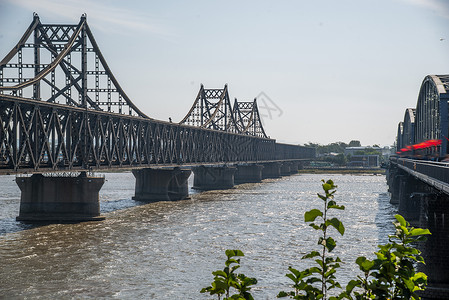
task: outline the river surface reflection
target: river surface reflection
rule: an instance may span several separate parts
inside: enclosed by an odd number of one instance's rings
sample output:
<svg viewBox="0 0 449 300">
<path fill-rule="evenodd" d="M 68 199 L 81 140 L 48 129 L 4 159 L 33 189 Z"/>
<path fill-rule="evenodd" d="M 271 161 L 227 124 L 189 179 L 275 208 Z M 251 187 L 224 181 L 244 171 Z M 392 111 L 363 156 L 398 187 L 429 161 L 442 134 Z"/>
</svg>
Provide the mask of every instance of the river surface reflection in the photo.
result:
<svg viewBox="0 0 449 300">
<path fill-rule="evenodd" d="M 0 298 L 64 299 L 69 298 L 169 299 L 211 299 L 209 295 L 199 294 L 200 289 L 210 284 L 213 278 L 211 271 L 224 267 L 224 250 L 232 248 L 240 249 L 245 253 L 240 270 L 248 276 L 259 279 L 253 293 L 256 299 L 275 299 L 278 292 L 287 289 L 288 280 L 285 276 L 290 265 L 301 268 L 300 257 L 314 247 L 317 239 L 313 230 L 302 221 L 304 212 L 323 203 L 315 195 L 321 190 L 320 179 L 332 178 L 338 186 L 336 201 L 347 208 L 337 216 L 345 223 L 346 231 L 344 238 L 332 233 L 337 240 L 336 252 L 345 262 L 337 278 L 344 284 L 358 272 L 354 259 L 362 254 L 370 258 L 378 243 L 385 243 L 393 228 L 391 224 L 396 208 L 389 203 L 385 176 L 363 175 L 295 175 L 253 184 L 243 184 L 229 190 L 197 193 L 193 190 L 190 200 L 144 204 L 130 200 L 134 193 L 134 178 L 132 173 L 105 173 L 107 181 L 100 192 L 102 214 L 108 218 L 104 221 L 73 224 L 59 224 L 40 226 L 25 225 L 15 221 L 19 208 L 20 192 L 13 180 L 14 176 L 0 176 L 1 195 L 0 228 Z"/>
</svg>

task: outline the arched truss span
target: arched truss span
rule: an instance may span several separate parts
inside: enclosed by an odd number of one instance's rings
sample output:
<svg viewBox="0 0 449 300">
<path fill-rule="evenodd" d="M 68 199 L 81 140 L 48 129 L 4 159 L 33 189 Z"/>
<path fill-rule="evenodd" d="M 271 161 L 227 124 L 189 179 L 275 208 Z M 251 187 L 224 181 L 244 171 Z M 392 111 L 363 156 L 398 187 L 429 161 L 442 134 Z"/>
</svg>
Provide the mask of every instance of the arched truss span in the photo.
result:
<svg viewBox="0 0 449 300">
<path fill-rule="evenodd" d="M 418 98 L 416 110 L 414 142 L 419 143 L 429 140 L 442 140 L 441 150 L 443 155 L 447 153 L 448 124 L 449 75 L 430 75 L 425 77 L 421 86 Z"/>
<path fill-rule="evenodd" d="M 42 24 L 37 14 L 34 14 L 33 21 L 18 43 L 5 57 L 0 63 L 0 93 L 9 97 L 23 98 L 44 101 L 57 104 L 65 104 L 70 106 L 143 117 L 149 118 L 136 107 L 122 89 L 107 64 L 99 48 L 87 23 L 86 17 L 84 14 L 77 25 L 66 25 Z"/>
<path fill-rule="evenodd" d="M 407 108 L 404 115 L 403 127 L 402 140 L 402 148 L 406 146 L 415 144 L 414 139 L 415 122 L 415 118 L 416 110 L 413 108 Z"/>
<path fill-rule="evenodd" d="M 239 132 L 259 137 L 268 138 L 264 130 L 257 105 L 256 99 L 251 102 L 239 102 L 235 99 L 233 110 L 233 114 L 234 118 L 237 122 L 237 125 Z"/>
<path fill-rule="evenodd" d="M 405 146 L 403 142 L 403 122 L 399 122 L 398 124 L 397 133 L 396 150 L 396 151 L 400 151 L 400 149 L 401 149 Z"/>
<path fill-rule="evenodd" d="M 267 138 L 263 127 L 258 109 L 256 99 L 252 102 L 239 102 L 235 100 L 233 108 L 231 105 L 227 85 L 222 89 L 205 89 L 202 84 L 194 102 L 191 108 L 184 118 L 178 123 L 187 125 L 223 131 L 232 133 L 245 134 L 260 137 Z"/>
<path fill-rule="evenodd" d="M 232 113 L 232 109 L 229 97 L 227 85 L 225 85 L 223 89 L 205 89 L 203 85 L 201 85 L 200 90 L 190 110 L 184 118 L 179 124 L 183 124 L 193 126 L 235 133 L 238 133 L 235 120 L 233 118 Z"/>
</svg>

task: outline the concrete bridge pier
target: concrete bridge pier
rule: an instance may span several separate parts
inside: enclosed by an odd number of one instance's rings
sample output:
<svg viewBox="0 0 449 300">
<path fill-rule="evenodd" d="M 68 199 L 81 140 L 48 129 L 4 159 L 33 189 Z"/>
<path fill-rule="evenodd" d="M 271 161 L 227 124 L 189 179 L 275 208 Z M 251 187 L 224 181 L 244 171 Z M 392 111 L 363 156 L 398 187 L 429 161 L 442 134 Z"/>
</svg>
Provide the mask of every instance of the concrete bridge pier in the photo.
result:
<svg viewBox="0 0 449 300">
<path fill-rule="evenodd" d="M 428 277 L 428 287 L 421 295 L 422 299 L 449 299 L 449 251 L 447 250 L 449 246 L 449 207 L 447 204 L 449 201 L 449 196 L 444 194 L 438 194 L 422 193 L 420 196 L 421 204 L 420 227 L 429 229 L 432 235 L 428 236 L 427 241 L 422 243 L 420 246 L 426 265 L 419 264 L 420 271 L 424 272 Z"/>
<path fill-rule="evenodd" d="M 281 169 L 281 176 L 288 176 L 292 174 L 291 171 L 292 173 L 292 167 L 293 167 L 291 162 L 282 162 Z"/>
<path fill-rule="evenodd" d="M 391 195 L 390 202 L 392 204 L 399 204 L 400 200 L 400 188 L 401 184 L 400 184 L 403 179 L 402 179 L 405 175 L 399 172 L 397 172 L 392 178 L 391 184 L 389 188 L 389 190 Z"/>
<path fill-rule="evenodd" d="M 265 167 L 262 170 L 262 177 L 263 179 L 270 178 L 280 178 L 281 176 L 281 163 L 277 162 L 268 162 L 270 163 L 265 163 L 261 164 Z"/>
<path fill-rule="evenodd" d="M 34 174 L 29 177 L 17 177 L 16 181 L 21 191 L 20 211 L 17 220 L 31 223 L 34 222 L 70 222 L 93 221 L 104 220 L 104 217 L 100 216 L 99 192 L 105 181 L 104 177 L 100 177 L 88 176 L 86 172 L 82 172 L 77 176 L 64 176 L 60 175 L 50 176 L 45 176 L 42 174 Z"/>
<path fill-rule="evenodd" d="M 249 183 L 260 182 L 262 179 L 262 171 L 264 167 L 263 165 L 259 164 L 247 164 L 243 165 L 236 165 L 237 168 L 234 176 L 234 180 L 236 184 L 241 183 Z"/>
<path fill-rule="evenodd" d="M 200 166 L 192 168 L 194 175 L 194 183 L 193 188 L 200 190 L 207 190 L 228 189 L 234 187 L 234 175 L 237 169 L 235 166 L 219 166 L 221 167 L 213 166 Z"/>
<path fill-rule="evenodd" d="M 292 161 L 291 163 L 290 170 L 291 174 L 297 174 L 299 169 L 300 163 L 301 162 L 296 161 Z"/>
<path fill-rule="evenodd" d="M 388 188 L 389 186 L 388 190 L 390 193 L 390 203 L 394 204 L 398 204 L 399 196 L 398 194 L 399 190 L 398 178 L 395 176 L 398 176 L 399 170 L 396 166 L 392 165 L 390 165 L 390 166 L 387 170 L 386 177 Z"/>
<path fill-rule="evenodd" d="M 402 216 L 414 226 L 418 226 L 420 217 L 421 194 L 426 192 L 428 187 L 426 184 L 410 175 L 402 175 L 398 177 L 398 200 L 399 204 L 398 211 Z"/>
<path fill-rule="evenodd" d="M 158 169 L 147 168 L 143 169 L 134 169 L 132 172 L 136 179 L 134 200 L 143 201 L 171 201 L 180 200 L 188 198 L 188 179 L 191 173 L 191 170 L 183 170 L 179 168 L 167 169 Z"/>
</svg>

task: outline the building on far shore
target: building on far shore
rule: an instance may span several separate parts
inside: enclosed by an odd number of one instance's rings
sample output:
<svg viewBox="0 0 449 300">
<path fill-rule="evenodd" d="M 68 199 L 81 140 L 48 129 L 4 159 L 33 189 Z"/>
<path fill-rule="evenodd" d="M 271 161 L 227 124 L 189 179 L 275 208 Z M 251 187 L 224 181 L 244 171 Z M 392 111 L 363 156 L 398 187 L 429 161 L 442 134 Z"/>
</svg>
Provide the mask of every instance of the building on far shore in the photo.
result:
<svg viewBox="0 0 449 300">
<path fill-rule="evenodd" d="M 379 155 L 354 155 L 350 157 L 350 159 L 347 164 L 348 167 L 363 167 L 365 168 L 380 167 Z"/>
<path fill-rule="evenodd" d="M 359 147 L 346 147 L 344 153 L 345 155 L 349 155 L 353 156 L 358 154 L 355 152 L 359 152 L 374 151 L 379 152 L 380 155 L 389 157 L 388 156 L 391 154 L 391 150 L 390 147 L 386 146 L 381 148 L 382 147 L 374 147 L 367 146 L 363 146 Z"/>
<path fill-rule="evenodd" d="M 350 167 L 379 167 L 383 162 L 387 161 L 391 153 L 391 149 L 387 146 L 382 148 L 380 147 L 375 147 L 364 146 L 360 147 L 346 147 L 344 154 L 348 157 L 348 161 L 347 166 Z"/>
</svg>

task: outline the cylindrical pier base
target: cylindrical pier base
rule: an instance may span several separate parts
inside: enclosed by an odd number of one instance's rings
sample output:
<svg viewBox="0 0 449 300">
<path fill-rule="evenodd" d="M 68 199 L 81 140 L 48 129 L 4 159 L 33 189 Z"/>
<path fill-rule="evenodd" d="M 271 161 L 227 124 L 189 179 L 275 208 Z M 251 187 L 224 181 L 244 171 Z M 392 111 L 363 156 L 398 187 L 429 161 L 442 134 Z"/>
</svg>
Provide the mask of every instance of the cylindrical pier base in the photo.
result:
<svg viewBox="0 0 449 300">
<path fill-rule="evenodd" d="M 210 167 L 203 166 L 193 167 L 194 177 L 194 183 L 193 188 L 200 190 L 207 190 L 228 189 L 234 187 L 234 175 L 236 171 L 236 167 L 231 167 L 227 166 L 217 167 L 214 166 Z"/>
<path fill-rule="evenodd" d="M 281 166 L 281 175 L 283 176 L 287 176 L 292 174 L 292 163 L 290 162 L 283 162 Z M 297 171 L 297 168 L 296 169 Z"/>
<path fill-rule="evenodd" d="M 34 174 L 30 177 L 17 177 L 16 181 L 21 191 L 21 197 L 19 217 L 15 218 L 19 221 L 32 222 L 70 222 L 91 221 L 104 220 L 104 217 L 100 216 L 99 196 L 99 192 L 105 181 L 104 177 L 97 177 L 87 176 L 86 172 L 81 172 L 80 176 L 74 177 L 56 176 L 45 176 L 41 174 Z"/>
<path fill-rule="evenodd" d="M 421 210 L 420 227 L 429 229 L 432 234 L 427 237 L 427 241 L 420 245 L 423 257 L 425 261 L 425 265 L 419 264 L 420 271 L 424 272 L 428 277 L 428 285 L 426 290 L 420 294 L 423 300 L 434 299 L 449 299 L 449 253 L 447 249 L 449 245 L 449 224 L 448 220 L 449 212 L 449 207 L 447 204 L 449 200 L 449 196 L 442 194 L 422 194 L 421 201 Z"/>
<path fill-rule="evenodd" d="M 136 179 L 135 192 L 133 199 L 141 201 L 171 201 L 180 200 L 188 198 L 188 179 L 191 173 L 191 170 L 181 170 L 180 168 L 168 169 L 155 169 L 148 168 L 144 169 L 139 169 L 131 170 Z"/>
<path fill-rule="evenodd" d="M 255 164 L 250 164 L 248 165 L 235 165 L 237 166 L 237 170 L 234 177 L 235 183 L 253 183 L 260 182 L 262 179 L 262 171 L 264 167 L 263 165 Z"/>
<path fill-rule="evenodd" d="M 277 162 L 272 162 L 268 163 L 265 163 L 261 164 L 265 167 L 262 170 L 262 177 L 263 179 L 270 178 L 277 178 L 281 177 L 281 163 Z"/>
</svg>

